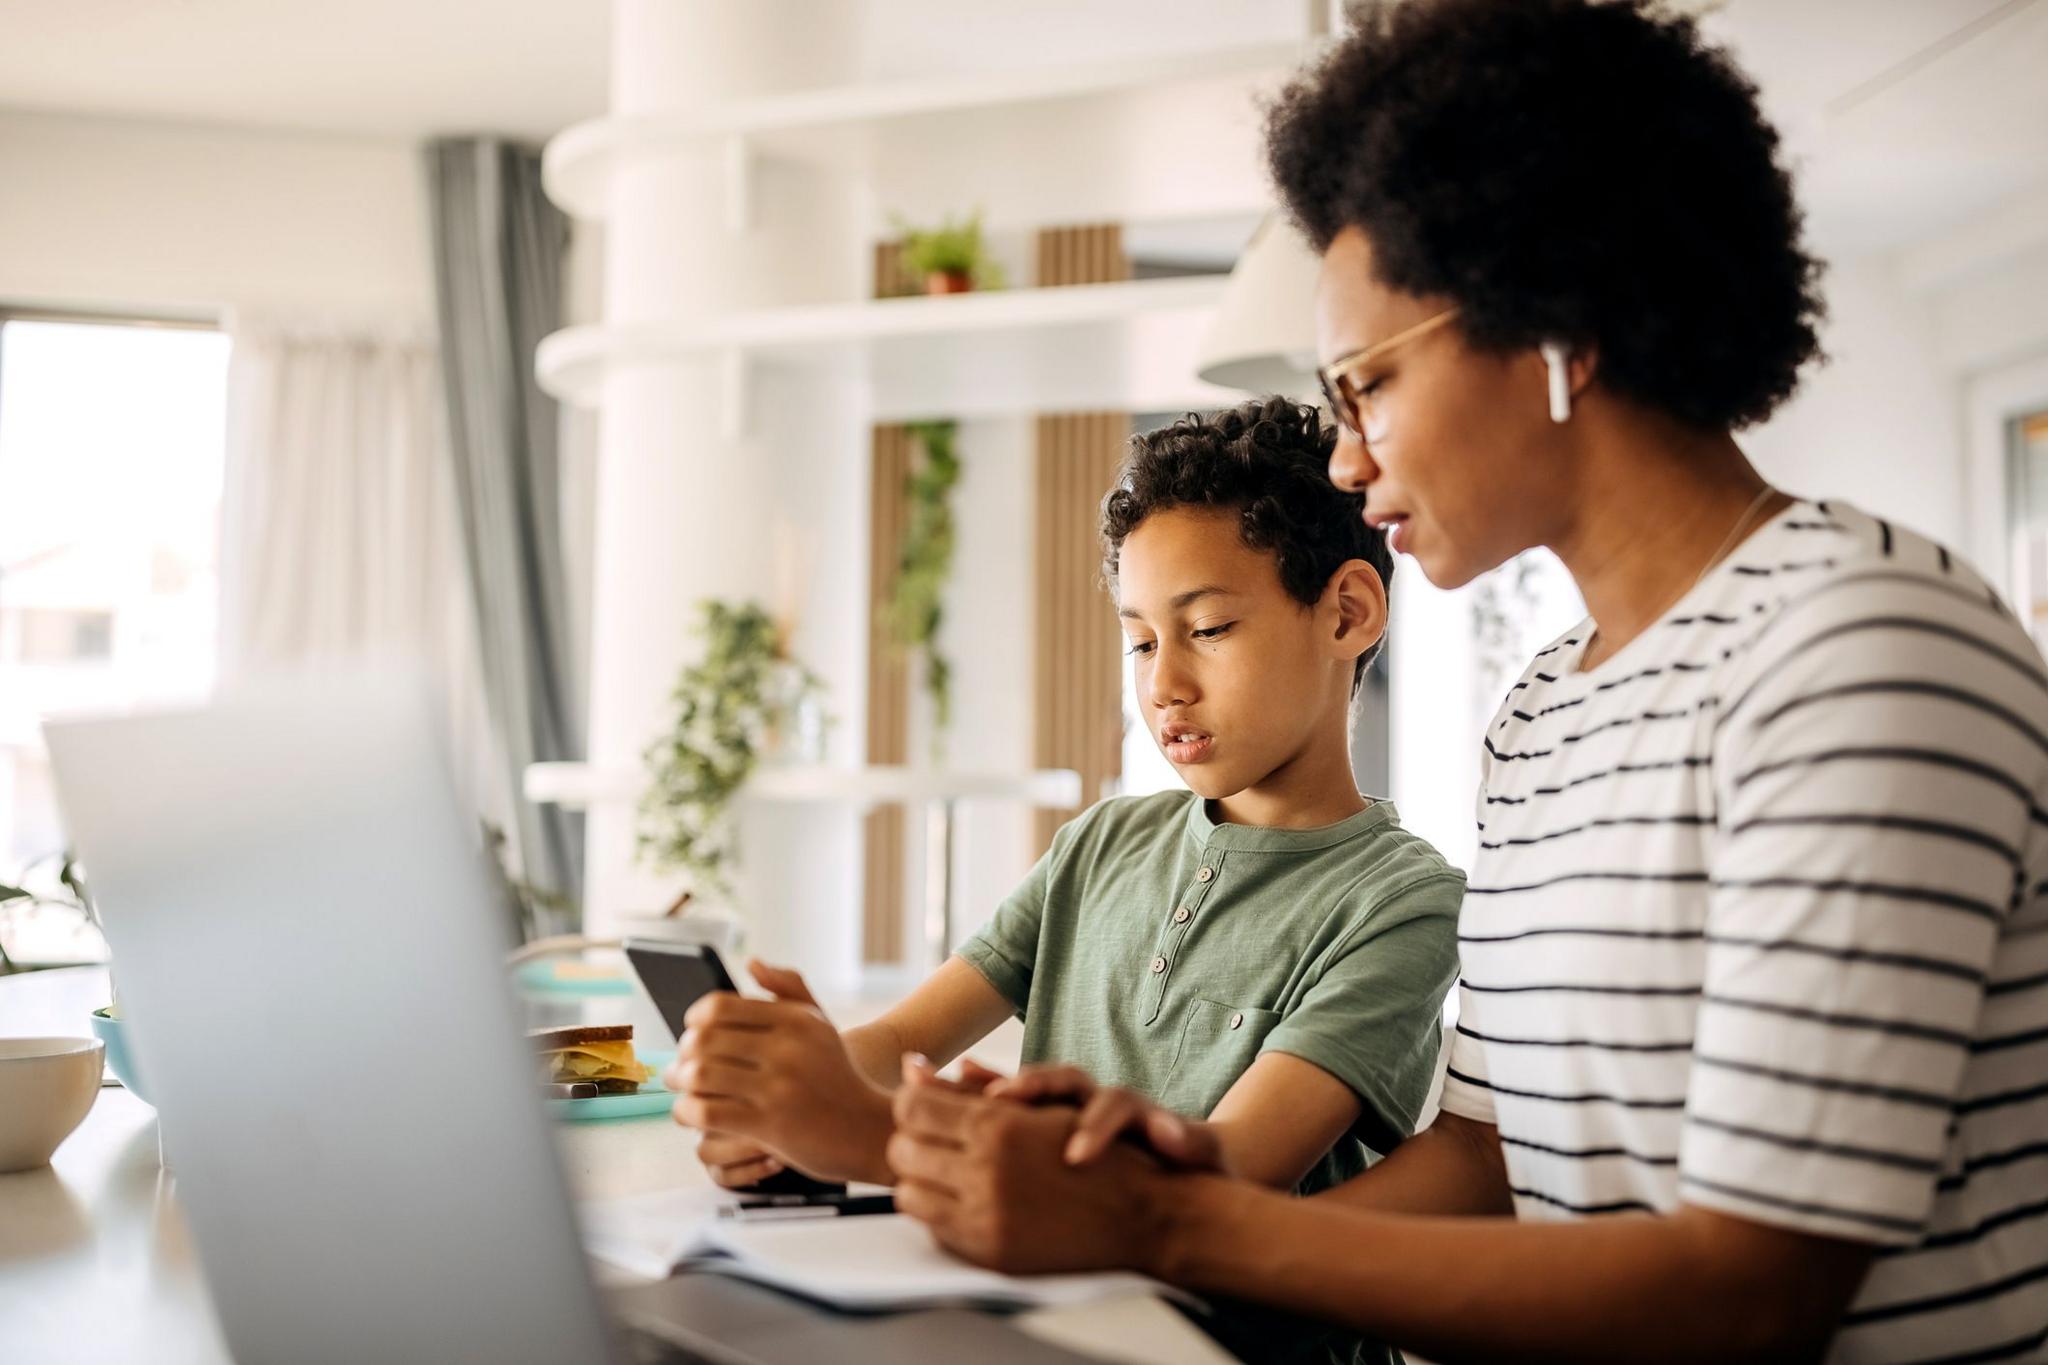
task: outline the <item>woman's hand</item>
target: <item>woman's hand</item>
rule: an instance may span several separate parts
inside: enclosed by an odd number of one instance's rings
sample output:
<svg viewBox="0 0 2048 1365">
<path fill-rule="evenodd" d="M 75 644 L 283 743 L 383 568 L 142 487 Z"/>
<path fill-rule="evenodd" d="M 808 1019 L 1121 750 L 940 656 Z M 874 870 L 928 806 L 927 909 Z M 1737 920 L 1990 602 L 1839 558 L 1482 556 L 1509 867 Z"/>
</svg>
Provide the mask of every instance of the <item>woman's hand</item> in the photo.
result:
<svg viewBox="0 0 2048 1365">
<path fill-rule="evenodd" d="M 1074 1066 L 1043 1065 L 1026 1068 L 1013 1078 L 992 1080 L 984 1089 L 988 1096 L 1032 1105 L 1065 1104 L 1081 1108 L 1073 1133 L 1063 1148 L 1063 1159 L 1070 1165 L 1084 1165 L 1101 1160 L 1121 1138 L 1139 1144 L 1169 1168 L 1230 1174 L 1220 1138 L 1210 1125 L 1181 1116 L 1128 1089 L 1098 1086 L 1086 1072 Z"/>
<path fill-rule="evenodd" d="M 1013 1274 L 1117 1268 L 1150 1269 L 1162 1243 L 1161 1225 L 1172 1204 L 1170 1183 L 1188 1179 L 1170 1175 L 1128 1144 L 1120 1144 L 1083 1169 L 1065 1163 L 1062 1153 L 1073 1130 L 1074 1110 L 1056 1103 L 1039 1106 L 993 1100 L 964 1086 L 939 1081 L 920 1058 L 905 1058 L 905 1083 L 896 1093 L 897 1130 L 887 1149 L 897 1178 L 897 1207 L 927 1225 L 937 1243 L 969 1261 Z"/>
</svg>

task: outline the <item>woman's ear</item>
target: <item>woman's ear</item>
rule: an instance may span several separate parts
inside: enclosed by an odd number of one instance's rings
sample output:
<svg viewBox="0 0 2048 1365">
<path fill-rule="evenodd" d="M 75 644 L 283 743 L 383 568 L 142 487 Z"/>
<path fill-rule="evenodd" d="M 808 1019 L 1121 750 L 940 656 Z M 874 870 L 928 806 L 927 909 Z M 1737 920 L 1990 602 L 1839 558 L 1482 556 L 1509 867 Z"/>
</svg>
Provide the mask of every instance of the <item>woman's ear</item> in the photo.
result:
<svg viewBox="0 0 2048 1365">
<path fill-rule="evenodd" d="M 1363 558 L 1345 561 L 1330 577 L 1320 605 L 1334 620 L 1334 629 L 1326 638 L 1333 658 L 1352 661 L 1370 652 L 1384 637 L 1388 619 L 1388 602 L 1386 586 L 1377 570 Z"/>
</svg>

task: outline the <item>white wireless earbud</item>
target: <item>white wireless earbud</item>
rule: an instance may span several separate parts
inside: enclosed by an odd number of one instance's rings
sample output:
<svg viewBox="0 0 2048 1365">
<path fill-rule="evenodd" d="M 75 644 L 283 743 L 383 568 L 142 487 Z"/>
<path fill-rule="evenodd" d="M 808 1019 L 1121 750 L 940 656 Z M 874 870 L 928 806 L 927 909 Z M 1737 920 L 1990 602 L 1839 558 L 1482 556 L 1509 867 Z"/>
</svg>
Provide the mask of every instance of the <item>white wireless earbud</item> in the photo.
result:
<svg viewBox="0 0 2048 1365">
<path fill-rule="evenodd" d="M 1541 342 L 1539 350 L 1547 366 L 1549 407 L 1551 421 L 1560 424 L 1567 422 L 1571 414 L 1570 377 L 1568 367 L 1568 352 L 1562 343 L 1554 341 Z"/>
</svg>

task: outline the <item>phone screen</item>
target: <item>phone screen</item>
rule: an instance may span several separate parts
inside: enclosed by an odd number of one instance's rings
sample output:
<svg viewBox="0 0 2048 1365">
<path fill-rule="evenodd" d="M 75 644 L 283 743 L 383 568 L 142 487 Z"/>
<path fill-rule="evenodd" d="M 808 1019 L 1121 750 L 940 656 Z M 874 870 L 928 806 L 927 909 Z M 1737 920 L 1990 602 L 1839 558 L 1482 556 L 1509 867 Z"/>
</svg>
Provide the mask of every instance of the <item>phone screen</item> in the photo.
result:
<svg viewBox="0 0 2048 1365">
<path fill-rule="evenodd" d="M 687 1011 L 700 997 L 713 991 L 738 991 L 716 950 L 706 946 L 629 941 L 625 945 L 625 954 L 673 1035 L 680 1037 Z"/>
</svg>

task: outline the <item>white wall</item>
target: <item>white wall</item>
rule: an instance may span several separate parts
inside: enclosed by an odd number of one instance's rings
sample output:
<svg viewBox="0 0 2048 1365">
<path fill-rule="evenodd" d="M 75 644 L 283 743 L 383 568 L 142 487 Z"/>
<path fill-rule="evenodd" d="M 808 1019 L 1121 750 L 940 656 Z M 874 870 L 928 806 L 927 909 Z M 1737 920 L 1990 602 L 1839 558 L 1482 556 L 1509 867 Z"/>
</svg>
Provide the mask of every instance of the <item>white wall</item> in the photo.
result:
<svg viewBox="0 0 2048 1365">
<path fill-rule="evenodd" d="M 1798 396 L 1770 422 L 1741 439 L 1767 477 L 1802 495 L 1839 497 L 1948 543 L 1998 582 L 2003 578 L 2004 499 L 2002 451 L 1973 432 L 1970 396 L 1989 380 L 2048 357 L 2048 184 L 1930 243 L 1834 267 L 1825 281 L 1831 318 L 1822 340 L 1832 361 L 1809 372 Z M 2048 398 L 2034 392 L 2023 407 Z"/>
<path fill-rule="evenodd" d="M 91 118 L 0 113 L 0 302 L 70 308 L 179 310 L 207 314 L 238 308 L 283 317 L 426 327 L 434 316 L 422 177 L 414 145 L 401 141 L 317 136 Z"/>
<path fill-rule="evenodd" d="M 1999 260 L 1995 266 L 1970 273 L 1929 291 L 1926 296 L 1933 330 L 1933 342 L 1945 365 L 1962 372 L 1980 373 L 2040 354 L 2048 347 L 2048 235 L 2028 248 Z"/>
<path fill-rule="evenodd" d="M 959 6 L 948 0 L 866 0 L 863 63 L 873 79 L 884 79 L 947 70 L 1002 70 L 1073 61 L 1076 36 L 1085 32 L 1088 58 L 1102 61 L 1179 51 L 1196 52 L 1236 45 L 1294 41 L 1307 32 L 1309 7 L 1300 0 L 1123 0 L 1107 5 L 1098 0 L 1032 0 L 1031 4 Z"/>
<path fill-rule="evenodd" d="M 1904 287 L 1886 258 L 1832 268 L 1824 283 L 1830 318 L 1822 339 L 1830 362 L 1809 369 L 1796 397 L 1763 426 L 1738 438 L 1765 477 L 1802 496 L 1839 498 L 1962 549 L 1967 539 L 1960 411 L 1961 375 L 1944 363 L 1934 344 L 1931 307 Z"/>
<path fill-rule="evenodd" d="M 1474 813 L 1485 709 L 1475 698 L 1472 683 L 1478 664 L 1473 626 L 1471 586 L 1448 592 L 1433 586 L 1412 560 L 1398 564 L 1393 580 L 1389 615 L 1392 640 L 1387 656 L 1390 688 L 1390 794 L 1406 828 L 1428 840 L 1457 866 L 1469 866 L 1476 842 Z"/>
</svg>

